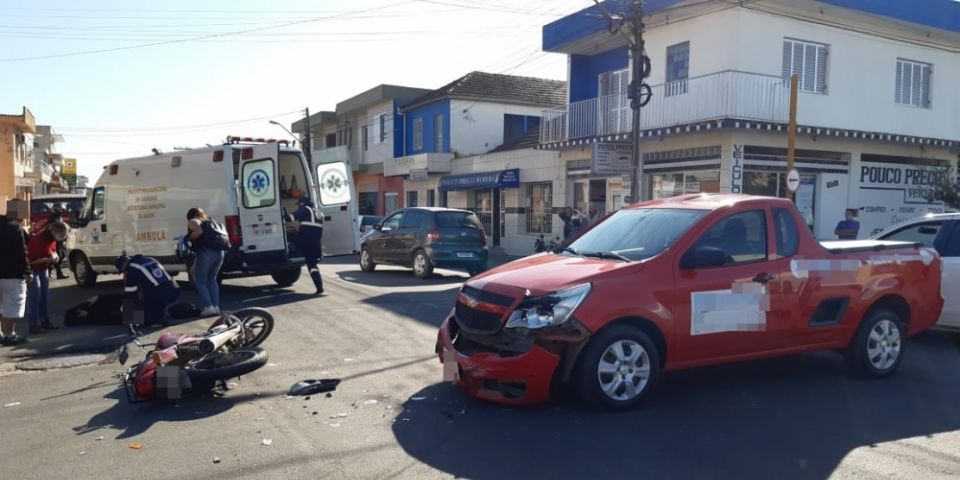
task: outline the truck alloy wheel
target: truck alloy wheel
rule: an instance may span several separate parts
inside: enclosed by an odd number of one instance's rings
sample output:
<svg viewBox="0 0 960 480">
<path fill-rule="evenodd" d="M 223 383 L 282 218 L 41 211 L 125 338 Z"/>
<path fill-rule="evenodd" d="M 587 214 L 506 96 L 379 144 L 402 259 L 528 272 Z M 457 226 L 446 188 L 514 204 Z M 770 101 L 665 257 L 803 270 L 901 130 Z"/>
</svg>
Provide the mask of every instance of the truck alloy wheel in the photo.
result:
<svg viewBox="0 0 960 480">
<path fill-rule="evenodd" d="M 847 361 L 855 372 L 865 377 L 882 377 L 893 373 L 899 366 L 903 358 L 905 346 L 903 342 L 905 336 L 903 330 L 903 323 L 897 314 L 887 309 L 876 308 L 866 315 L 846 352 Z"/>
<path fill-rule="evenodd" d="M 419 251 L 414 255 L 413 264 L 413 269 L 416 277 L 422 279 L 430 277 L 432 275 L 434 267 L 424 251 Z"/>
<path fill-rule="evenodd" d="M 361 251 L 360 258 L 360 265 L 362 270 L 366 272 L 370 272 L 375 271 L 376 265 L 373 260 L 368 248 L 364 247 Z"/>
<path fill-rule="evenodd" d="M 647 395 L 657 381 L 660 371 L 660 358 L 655 344 L 646 333 L 638 328 L 626 325 L 614 325 L 603 330 L 592 339 L 581 354 L 578 360 L 576 381 L 579 392 L 584 399 L 598 407 L 607 408 L 625 408 L 635 405 Z"/>
</svg>

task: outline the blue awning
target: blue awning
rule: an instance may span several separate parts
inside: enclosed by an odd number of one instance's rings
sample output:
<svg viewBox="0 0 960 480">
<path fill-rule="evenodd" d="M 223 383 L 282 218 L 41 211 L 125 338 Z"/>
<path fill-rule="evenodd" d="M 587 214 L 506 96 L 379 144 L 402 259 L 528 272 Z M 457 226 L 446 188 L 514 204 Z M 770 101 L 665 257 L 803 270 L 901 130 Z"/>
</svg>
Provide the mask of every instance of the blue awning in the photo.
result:
<svg viewBox="0 0 960 480">
<path fill-rule="evenodd" d="M 489 188 L 519 188 L 519 169 L 510 169 L 502 171 L 455 175 L 441 177 L 439 184 L 440 191 L 463 190 Z"/>
</svg>

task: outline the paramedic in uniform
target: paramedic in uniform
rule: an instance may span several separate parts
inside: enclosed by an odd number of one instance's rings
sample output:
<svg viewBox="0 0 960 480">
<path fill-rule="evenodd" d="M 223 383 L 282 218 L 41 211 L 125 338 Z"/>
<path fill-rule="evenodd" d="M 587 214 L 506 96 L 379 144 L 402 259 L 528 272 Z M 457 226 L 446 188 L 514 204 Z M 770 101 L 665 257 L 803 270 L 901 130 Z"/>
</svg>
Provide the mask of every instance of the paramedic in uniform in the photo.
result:
<svg viewBox="0 0 960 480">
<path fill-rule="evenodd" d="M 314 205 L 309 197 L 303 196 L 298 201 L 299 208 L 292 214 L 296 222 L 293 227 L 296 232 L 296 245 L 299 251 L 304 254 L 310 275 L 316 287 L 316 295 L 320 295 L 324 292 L 322 279 L 317 264 L 322 257 L 323 215 Z"/>
<path fill-rule="evenodd" d="M 149 325 L 166 325 L 164 318 L 168 306 L 177 301 L 180 295 L 180 290 L 178 285 L 155 259 L 139 254 L 130 257 L 123 255 L 117 258 L 116 267 L 124 276 L 124 284 L 125 300 L 133 300 L 142 299 L 144 311 L 144 324 Z"/>
</svg>

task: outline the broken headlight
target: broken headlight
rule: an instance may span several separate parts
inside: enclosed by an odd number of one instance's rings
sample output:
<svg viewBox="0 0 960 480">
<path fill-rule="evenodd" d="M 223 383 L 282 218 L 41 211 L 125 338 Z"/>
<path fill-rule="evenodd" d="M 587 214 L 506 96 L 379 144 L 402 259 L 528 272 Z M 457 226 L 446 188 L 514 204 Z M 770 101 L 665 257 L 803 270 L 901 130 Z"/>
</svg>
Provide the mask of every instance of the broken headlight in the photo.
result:
<svg viewBox="0 0 960 480">
<path fill-rule="evenodd" d="M 563 324 L 571 318 L 573 313 L 591 291 L 591 284 L 585 284 L 540 297 L 535 297 L 524 300 L 510 316 L 506 324 L 506 328 L 512 328 L 535 329 Z"/>
</svg>

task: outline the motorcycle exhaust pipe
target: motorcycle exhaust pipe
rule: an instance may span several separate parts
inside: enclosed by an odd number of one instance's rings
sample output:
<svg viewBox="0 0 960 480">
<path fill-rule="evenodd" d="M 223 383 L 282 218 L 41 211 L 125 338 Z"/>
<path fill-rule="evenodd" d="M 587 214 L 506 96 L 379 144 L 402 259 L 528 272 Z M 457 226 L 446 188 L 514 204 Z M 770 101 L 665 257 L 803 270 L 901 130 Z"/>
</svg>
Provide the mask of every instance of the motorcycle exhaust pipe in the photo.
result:
<svg viewBox="0 0 960 480">
<path fill-rule="evenodd" d="M 199 343 L 200 352 L 205 355 L 214 352 L 233 339 L 241 332 L 241 324 L 234 325 L 235 326 L 214 335 L 207 337 Z"/>
</svg>

